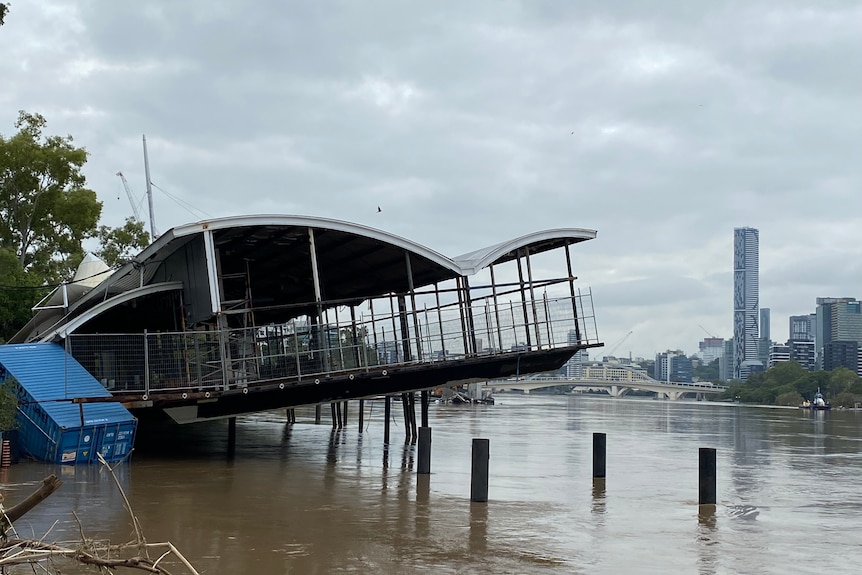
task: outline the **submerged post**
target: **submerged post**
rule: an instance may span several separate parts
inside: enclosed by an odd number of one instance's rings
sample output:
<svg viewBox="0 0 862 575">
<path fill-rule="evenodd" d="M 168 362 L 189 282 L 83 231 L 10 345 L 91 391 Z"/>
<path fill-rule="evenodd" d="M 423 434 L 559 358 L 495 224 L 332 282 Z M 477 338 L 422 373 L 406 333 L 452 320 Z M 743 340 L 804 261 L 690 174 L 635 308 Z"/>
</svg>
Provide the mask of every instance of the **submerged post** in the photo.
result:
<svg viewBox="0 0 862 575">
<path fill-rule="evenodd" d="M 430 474 L 431 446 L 431 428 L 426 426 L 421 426 L 418 430 L 418 474 Z"/>
<path fill-rule="evenodd" d="M 717 500 L 716 493 L 716 449 L 712 448 L 699 448 L 699 505 L 715 505 Z"/>
<path fill-rule="evenodd" d="M 471 491 L 471 501 L 476 502 L 487 502 L 488 498 L 489 468 L 489 439 L 473 438 L 472 443 Z"/>
<path fill-rule="evenodd" d="M 390 441 L 390 427 L 391 407 L 390 398 L 388 395 L 384 397 L 384 444 L 388 445 Z"/>
<path fill-rule="evenodd" d="M 233 459 L 235 455 L 236 437 L 236 417 L 230 417 L 228 420 L 228 435 L 227 456 L 229 459 Z"/>
<path fill-rule="evenodd" d="M 317 424 L 321 423 L 321 406 L 322 405 L 318 404 L 315 407 L 315 424 Z"/>
<path fill-rule="evenodd" d="M 593 433 L 593 478 L 606 478 L 606 433 Z"/>
</svg>

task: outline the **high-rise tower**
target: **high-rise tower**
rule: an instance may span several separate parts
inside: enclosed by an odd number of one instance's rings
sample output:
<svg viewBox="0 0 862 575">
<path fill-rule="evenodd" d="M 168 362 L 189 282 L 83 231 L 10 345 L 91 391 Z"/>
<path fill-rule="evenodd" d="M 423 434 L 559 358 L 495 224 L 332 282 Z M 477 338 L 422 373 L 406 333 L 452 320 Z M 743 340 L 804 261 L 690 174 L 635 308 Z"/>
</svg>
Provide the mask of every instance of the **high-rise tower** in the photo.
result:
<svg viewBox="0 0 862 575">
<path fill-rule="evenodd" d="M 733 362 L 731 375 L 733 379 L 745 380 L 752 371 L 763 366 L 759 360 L 758 345 L 759 281 L 759 230 L 752 228 L 734 228 L 734 314 L 733 318 L 734 334 Z"/>
</svg>

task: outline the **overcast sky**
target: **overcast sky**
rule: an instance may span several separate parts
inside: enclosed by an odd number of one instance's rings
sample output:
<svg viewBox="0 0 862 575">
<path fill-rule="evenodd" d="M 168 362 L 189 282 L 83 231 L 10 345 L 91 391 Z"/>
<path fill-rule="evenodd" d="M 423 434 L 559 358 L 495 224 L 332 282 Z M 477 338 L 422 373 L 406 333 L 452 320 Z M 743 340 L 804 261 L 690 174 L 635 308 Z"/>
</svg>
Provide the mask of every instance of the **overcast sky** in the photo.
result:
<svg viewBox="0 0 862 575">
<path fill-rule="evenodd" d="M 0 32 L 0 133 L 11 136 L 19 108 L 45 115 L 49 133 L 70 134 L 91 153 L 85 174 L 104 205 L 102 224 L 120 226 L 132 210 L 116 172 L 124 172 L 139 202 L 145 191 L 141 134 L 147 135 L 158 230 L 211 217 L 264 213 L 322 216 L 357 222 L 392 232 L 453 256 L 534 231 L 560 227 L 597 229 L 599 237 L 572 249 L 582 288 L 592 287 L 600 337 L 611 348 L 632 330 L 616 351 L 649 357 L 668 348 L 694 353 L 705 334 L 732 337 L 732 228 L 747 225 L 760 229 L 760 303 L 772 310 L 773 340 L 787 339 L 787 316 L 813 312 L 816 296 L 862 296 L 862 2 L 849 0 L 634 1 L 266 2 L 150 0 L 146 2 L 17 0 Z"/>
</svg>

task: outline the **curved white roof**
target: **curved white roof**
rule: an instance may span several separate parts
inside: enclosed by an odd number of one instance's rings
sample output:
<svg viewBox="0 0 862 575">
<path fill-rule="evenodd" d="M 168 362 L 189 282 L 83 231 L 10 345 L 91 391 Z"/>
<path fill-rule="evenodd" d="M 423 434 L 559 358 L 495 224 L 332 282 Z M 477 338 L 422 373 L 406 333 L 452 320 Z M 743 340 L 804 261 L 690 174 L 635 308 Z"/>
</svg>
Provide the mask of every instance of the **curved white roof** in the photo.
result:
<svg viewBox="0 0 862 575">
<path fill-rule="evenodd" d="M 165 243 L 171 239 L 192 235 L 208 230 L 216 230 L 232 228 L 256 226 L 280 226 L 305 227 L 327 229 L 349 233 L 373 239 L 399 247 L 426 258 L 435 263 L 454 272 L 461 272 L 456 263 L 450 258 L 422 245 L 391 233 L 359 224 L 338 220 L 311 216 L 259 214 L 255 215 L 237 216 L 213 219 L 175 227 L 169 232 L 170 238 L 165 239 Z M 165 234 L 150 246 L 157 249 Z M 142 257 L 150 248 L 141 253 Z"/>
<path fill-rule="evenodd" d="M 514 252 L 521 249 L 534 246 L 538 247 L 537 252 L 543 251 L 564 245 L 566 242 L 575 243 L 595 238 L 598 233 L 594 230 L 575 228 L 565 228 L 540 231 L 509 240 L 456 257 L 454 261 L 458 266 L 463 275 L 472 275 L 489 266 L 501 260 L 506 261 L 514 258 Z"/>
<path fill-rule="evenodd" d="M 267 214 L 226 217 L 192 223 L 170 229 L 137 255 L 134 260 L 109 275 L 95 258 L 85 260 L 80 271 L 82 278 L 104 280 L 70 304 L 67 310 L 56 310 L 50 318 L 50 309 L 42 312 L 14 337 L 22 340 L 41 331 L 33 326 L 51 327 L 49 331 L 68 333 L 86 321 L 126 301 L 167 289 L 178 289 L 176 285 L 165 284 L 145 290 L 164 261 L 198 236 L 207 232 L 217 232 L 222 244 L 232 246 L 225 251 L 235 258 L 260 256 L 259 262 L 270 262 L 255 284 L 258 288 L 267 282 L 282 281 L 272 276 L 283 256 L 288 263 L 291 251 L 279 251 L 307 229 L 334 232 L 358 237 L 354 242 L 325 233 L 320 234 L 321 242 L 329 242 L 328 261 L 330 299 L 365 297 L 377 290 L 407 289 L 392 282 L 401 281 L 398 262 L 402 251 L 418 257 L 411 263 L 417 286 L 459 276 L 470 276 L 491 265 L 513 260 L 527 248 L 533 254 L 596 238 L 596 230 L 565 228 L 540 231 L 509 240 L 453 258 L 448 257 L 430 248 L 391 233 L 359 224 L 321 217 Z M 303 289 L 292 284 L 272 285 L 267 297 L 274 297 L 288 289 Z M 331 252 L 334 244 L 338 251 Z"/>
</svg>

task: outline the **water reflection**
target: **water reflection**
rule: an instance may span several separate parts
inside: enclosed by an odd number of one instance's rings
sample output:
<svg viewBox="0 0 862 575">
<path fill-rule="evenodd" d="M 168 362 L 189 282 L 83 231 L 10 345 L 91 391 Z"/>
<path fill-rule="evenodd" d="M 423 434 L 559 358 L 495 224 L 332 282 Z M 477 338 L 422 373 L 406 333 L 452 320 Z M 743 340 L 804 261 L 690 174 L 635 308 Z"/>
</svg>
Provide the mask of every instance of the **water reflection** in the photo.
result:
<svg viewBox="0 0 862 575">
<path fill-rule="evenodd" d="M 594 515 L 604 515 L 606 511 L 606 478 L 593 478 L 592 491 L 592 503 L 591 510 Z"/>
<path fill-rule="evenodd" d="M 698 505 L 698 512 L 697 542 L 698 553 L 698 572 L 702 575 L 715 575 L 718 571 L 719 560 L 718 527 L 716 516 L 716 505 Z"/>
<path fill-rule="evenodd" d="M 485 502 L 470 502 L 470 516 L 469 539 L 470 552 L 484 555 L 487 551 L 488 543 L 488 510 L 489 504 Z"/>
</svg>

